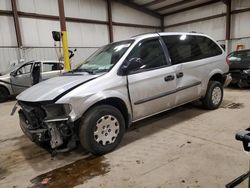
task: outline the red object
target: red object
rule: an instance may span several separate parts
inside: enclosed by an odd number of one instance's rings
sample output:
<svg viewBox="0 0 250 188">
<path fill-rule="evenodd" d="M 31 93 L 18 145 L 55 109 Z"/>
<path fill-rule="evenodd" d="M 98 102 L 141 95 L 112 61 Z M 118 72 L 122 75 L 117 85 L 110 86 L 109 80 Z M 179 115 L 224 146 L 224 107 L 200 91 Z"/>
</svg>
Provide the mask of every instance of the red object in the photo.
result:
<svg viewBox="0 0 250 188">
<path fill-rule="evenodd" d="M 237 51 L 242 50 L 246 47 L 244 45 L 240 44 L 241 45 L 237 45 L 236 50 Z"/>
<path fill-rule="evenodd" d="M 226 60 L 226 62 L 229 66 L 229 57 L 227 55 Z"/>
</svg>

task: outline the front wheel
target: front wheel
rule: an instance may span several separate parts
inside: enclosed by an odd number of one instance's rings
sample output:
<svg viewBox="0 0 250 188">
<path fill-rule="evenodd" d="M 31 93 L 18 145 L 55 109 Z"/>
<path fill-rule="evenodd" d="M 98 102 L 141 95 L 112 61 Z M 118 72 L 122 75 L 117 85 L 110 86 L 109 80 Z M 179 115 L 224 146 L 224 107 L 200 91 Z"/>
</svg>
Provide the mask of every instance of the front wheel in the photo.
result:
<svg viewBox="0 0 250 188">
<path fill-rule="evenodd" d="M 121 141 L 123 137 L 125 130 L 125 123 L 124 118 L 120 111 L 116 108 L 112 106 L 108 105 L 101 105 L 93 108 L 86 113 L 82 118 L 79 129 L 79 136 L 80 142 L 83 148 L 95 155 L 101 155 L 109 152 L 116 148 Z"/>
<path fill-rule="evenodd" d="M 203 105 L 205 108 L 210 110 L 217 109 L 220 105 L 223 99 L 223 87 L 221 83 L 217 81 L 209 81 L 207 91 L 205 96 L 202 100 Z"/>
</svg>

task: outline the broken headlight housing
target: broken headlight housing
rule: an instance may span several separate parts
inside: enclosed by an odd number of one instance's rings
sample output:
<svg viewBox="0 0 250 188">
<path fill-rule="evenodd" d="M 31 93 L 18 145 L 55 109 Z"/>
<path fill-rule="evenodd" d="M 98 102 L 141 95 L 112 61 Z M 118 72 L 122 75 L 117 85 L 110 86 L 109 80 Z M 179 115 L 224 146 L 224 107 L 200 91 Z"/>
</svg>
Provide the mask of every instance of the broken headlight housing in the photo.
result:
<svg viewBox="0 0 250 188">
<path fill-rule="evenodd" d="M 48 119 L 60 117 L 64 117 L 68 116 L 72 109 L 72 108 L 70 104 L 50 104 L 48 105 L 44 105 L 43 108 L 45 111 L 47 120 Z"/>
</svg>

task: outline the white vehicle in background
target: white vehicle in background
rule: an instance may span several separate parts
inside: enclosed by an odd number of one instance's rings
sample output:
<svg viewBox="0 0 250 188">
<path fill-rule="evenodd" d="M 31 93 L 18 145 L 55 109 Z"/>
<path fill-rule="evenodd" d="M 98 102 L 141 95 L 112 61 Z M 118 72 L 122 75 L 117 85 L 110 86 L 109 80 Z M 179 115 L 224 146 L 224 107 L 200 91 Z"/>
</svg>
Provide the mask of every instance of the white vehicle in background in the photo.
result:
<svg viewBox="0 0 250 188">
<path fill-rule="evenodd" d="M 26 89 L 44 80 L 46 80 L 50 78 L 58 76 L 62 73 L 64 66 L 63 62 L 61 61 L 56 61 L 52 60 L 54 61 L 32 61 L 20 63 L 15 66 L 10 67 L 7 71 L 0 73 L 0 102 L 7 100 L 10 96 L 14 96 L 19 94 Z"/>
</svg>

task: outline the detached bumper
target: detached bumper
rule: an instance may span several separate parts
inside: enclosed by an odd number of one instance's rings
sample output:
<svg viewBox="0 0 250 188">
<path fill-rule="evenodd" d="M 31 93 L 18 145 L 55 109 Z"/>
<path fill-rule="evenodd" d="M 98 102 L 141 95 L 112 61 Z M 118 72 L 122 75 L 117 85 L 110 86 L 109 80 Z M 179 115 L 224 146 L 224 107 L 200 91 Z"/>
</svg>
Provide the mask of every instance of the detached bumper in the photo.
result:
<svg viewBox="0 0 250 188">
<path fill-rule="evenodd" d="M 232 79 L 232 77 L 230 73 L 226 74 L 224 76 L 224 87 L 226 87 L 231 83 Z"/>
</svg>

